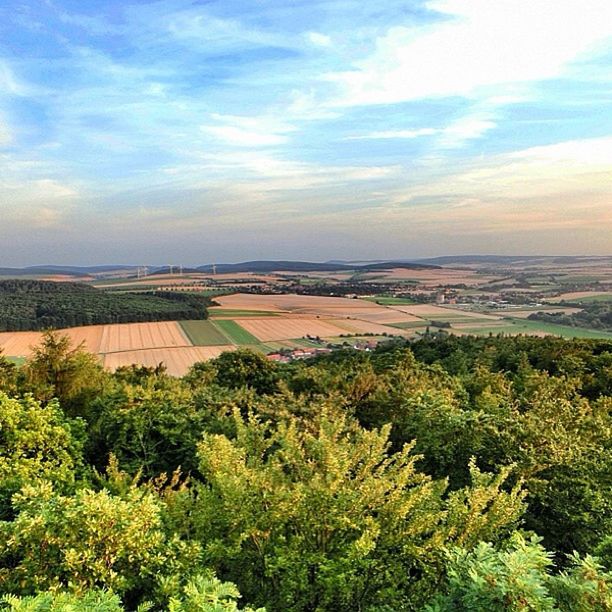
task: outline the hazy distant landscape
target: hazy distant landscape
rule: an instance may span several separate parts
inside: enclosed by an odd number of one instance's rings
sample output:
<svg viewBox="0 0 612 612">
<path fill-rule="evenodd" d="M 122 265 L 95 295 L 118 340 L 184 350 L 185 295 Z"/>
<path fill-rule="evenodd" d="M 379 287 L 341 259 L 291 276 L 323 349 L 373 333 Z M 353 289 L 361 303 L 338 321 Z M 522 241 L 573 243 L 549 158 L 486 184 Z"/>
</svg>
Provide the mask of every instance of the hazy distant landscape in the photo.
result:
<svg viewBox="0 0 612 612">
<path fill-rule="evenodd" d="M 254 262 L 206 265 L 199 268 L 135 266 L 81 268 L 43 267 L 21 270 L 3 270 L 3 277 L 31 279 L 32 286 L 0 280 L 0 304 L 6 300 L 0 320 L 0 347 L 8 358 L 19 361 L 31 355 L 42 335 L 34 330 L 72 328 L 69 335 L 76 344 L 82 341 L 110 369 L 134 363 L 151 367 L 163 364 L 171 374 L 184 375 L 192 364 L 244 346 L 281 361 L 349 347 L 367 350 L 393 339 L 417 339 L 425 334 L 477 335 L 525 335 L 612 339 L 612 257 L 460 257 L 410 262 L 313 263 L 309 262 Z M 173 321 L 164 325 L 164 334 L 156 321 Z"/>
</svg>

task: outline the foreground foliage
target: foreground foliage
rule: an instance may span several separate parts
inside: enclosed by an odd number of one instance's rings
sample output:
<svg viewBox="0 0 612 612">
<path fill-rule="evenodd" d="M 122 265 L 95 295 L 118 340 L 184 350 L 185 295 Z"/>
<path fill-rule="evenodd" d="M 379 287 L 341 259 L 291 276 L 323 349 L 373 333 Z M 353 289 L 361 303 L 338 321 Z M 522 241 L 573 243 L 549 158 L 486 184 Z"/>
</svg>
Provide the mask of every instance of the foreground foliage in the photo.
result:
<svg viewBox="0 0 612 612">
<path fill-rule="evenodd" d="M 125 368 L 111 375 L 78 348 L 51 332 L 29 362 L 18 368 L 0 359 L 0 570 L 1 610 L 227 610 L 250 609 L 310 611 L 463 610 L 612 610 L 612 344 L 604 342 L 524 338 L 468 338 L 428 337 L 411 345 L 396 344 L 368 354 L 349 351 L 280 367 L 244 350 L 196 366 L 182 381 L 165 375 L 164 368 Z"/>
</svg>

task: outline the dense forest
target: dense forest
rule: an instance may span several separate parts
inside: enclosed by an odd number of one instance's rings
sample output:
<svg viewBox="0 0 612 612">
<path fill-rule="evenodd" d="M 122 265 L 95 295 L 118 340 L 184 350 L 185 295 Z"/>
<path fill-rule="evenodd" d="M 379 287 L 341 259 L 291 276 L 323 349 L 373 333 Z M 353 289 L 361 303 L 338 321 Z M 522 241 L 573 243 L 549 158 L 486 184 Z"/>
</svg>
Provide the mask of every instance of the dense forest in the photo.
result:
<svg viewBox="0 0 612 612">
<path fill-rule="evenodd" d="M 571 314 L 538 312 L 530 315 L 529 319 L 536 320 L 565 325 L 595 329 L 612 332 L 612 303 L 608 302 L 595 302 L 590 304 L 575 304 L 583 310 Z"/>
<path fill-rule="evenodd" d="M 206 306 L 210 303 L 208 298 L 187 293 L 169 292 L 137 293 L 115 293 L 99 290 L 81 283 L 26 280 L 0 280 L 0 331 L 25 331 L 102 324 L 207 318 Z"/>
<path fill-rule="evenodd" d="M 31 358 L 21 367 L 0 359 L 0 609 L 23 611 L 220 610 L 315 611 L 612 611 L 612 342 L 547 338 L 465 338 L 431 335 L 411 344 L 392 343 L 373 352 L 341 351 L 311 360 L 276 365 L 257 353 L 239 350 L 196 365 L 182 380 L 168 376 L 163 368 L 126 367 L 112 374 L 58 333 L 48 332 Z"/>
</svg>

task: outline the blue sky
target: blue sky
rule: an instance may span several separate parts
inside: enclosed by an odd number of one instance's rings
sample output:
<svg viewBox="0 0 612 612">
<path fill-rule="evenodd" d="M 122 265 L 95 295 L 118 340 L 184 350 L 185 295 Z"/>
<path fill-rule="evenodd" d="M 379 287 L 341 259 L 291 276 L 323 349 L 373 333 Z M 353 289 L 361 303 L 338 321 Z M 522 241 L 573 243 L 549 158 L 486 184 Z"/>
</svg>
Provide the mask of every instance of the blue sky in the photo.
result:
<svg viewBox="0 0 612 612">
<path fill-rule="evenodd" d="M 0 265 L 47 263 L 197 263 L 265 258 L 305 259 L 414 257 L 461 253 L 612 254 L 612 6 L 608 0 L 384 0 L 373 4 L 356 0 L 162 1 L 96 0 L 5 0 L 0 5 Z"/>
</svg>

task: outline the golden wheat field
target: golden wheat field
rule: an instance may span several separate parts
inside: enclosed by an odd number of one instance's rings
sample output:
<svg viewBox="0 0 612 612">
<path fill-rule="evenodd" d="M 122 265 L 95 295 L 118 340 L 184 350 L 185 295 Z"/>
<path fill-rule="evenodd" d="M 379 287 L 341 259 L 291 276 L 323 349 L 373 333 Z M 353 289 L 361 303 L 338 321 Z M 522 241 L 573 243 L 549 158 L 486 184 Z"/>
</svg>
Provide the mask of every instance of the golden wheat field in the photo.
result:
<svg viewBox="0 0 612 612">
<path fill-rule="evenodd" d="M 230 295 L 217 297 L 214 300 L 226 309 L 297 312 L 319 314 L 324 310 L 334 309 L 341 309 L 350 313 L 353 309 L 364 309 L 364 301 L 346 298 L 297 295 L 293 294 L 269 295 L 243 294 L 238 293 Z"/>
<path fill-rule="evenodd" d="M 4 355 L 15 357 L 29 357 L 32 351 L 32 347 L 40 343 L 42 336 L 41 332 L 2 332 L 0 335 L 0 349 Z"/>
<path fill-rule="evenodd" d="M 385 334 L 404 335 L 404 331 L 400 329 L 390 327 L 373 322 L 356 319 L 343 319 L 333 320 L 334 325 L 347 331 L 343 333 L 356 334 L 372 334 L 381 335 Z"/>
<path fill-rule="evenodd" d="M 168 373 L 174 376 L 184 376 L 191 366 L 195 363 L 219 356 L 222 352 L 234 350 L 234 346 L 229 345 L 225 346 L 200 347 L 154 348 L 144 350 L 128 351 L 107 354 L 103 358 L 104 366 L 112 372 L 119 367 L 137 364 L 149 367 L 155 367 L 161 363 L 167 368 Z"/>
<path fill-rule="evenodd" d="M 164 348 L 186 346 L 191 344 L 178 323 L 173 321 L 166 322 L 140 323 L 105 325 L 98 352 L 105 353 L 140 350 L 150 348 Z"/>
<path fill-rule="evenodd" d="M 339 327 L 330 321 L 314 318 L 310 319 L 300 318 L 270 318 L 261 319 L 236 319 L 237 323 L 253 335 L 259 340 L 264 342 L 269 341 L 282 340 L 300 338 L 307 336 L 334 337 L 347 332 L 343 328 Z"/>
</svg>

